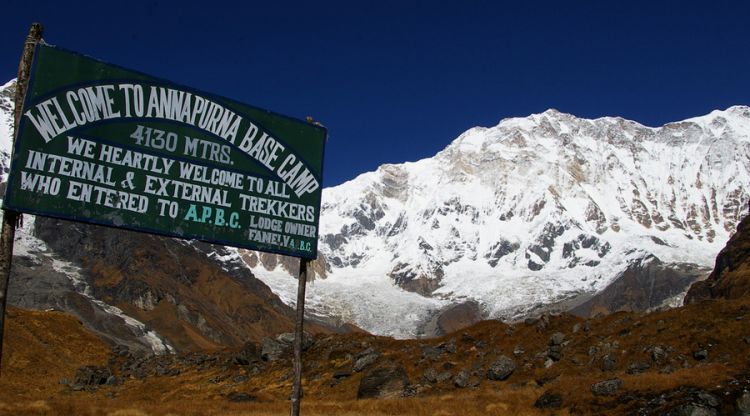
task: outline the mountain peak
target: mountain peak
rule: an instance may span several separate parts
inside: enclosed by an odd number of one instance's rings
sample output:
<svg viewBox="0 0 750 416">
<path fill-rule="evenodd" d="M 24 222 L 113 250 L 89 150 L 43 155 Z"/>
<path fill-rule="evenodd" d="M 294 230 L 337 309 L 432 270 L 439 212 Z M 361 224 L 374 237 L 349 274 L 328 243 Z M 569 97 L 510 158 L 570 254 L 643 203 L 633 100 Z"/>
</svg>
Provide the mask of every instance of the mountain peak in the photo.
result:
<svg viewBox="0 0 750 416">
<path fill-rule="evenodd" d="M 485 317 L 514 319 L 534 308 L 601 291 L 643 258 L 656 258 L 664 265 L 692 264 L 695 271 L 709 266 L 747 209 L 750 161 L 737 155 L 748 154 L 746 107 L 738 106 L 707 116 L 706 123 L 681 122 L 654 129 L 619 117 L 584 119 L 552 109 L 536 115 L 505 119 L 493 127 L 475 127 L 467 130 L 436 156 L 409 163 L 385 165 L 350 182 L 325 190 L 321 216 L 319 249 L 331 266 L 331 272 L 311 289 L 311 309 L 352 318 L 356 325 L 374 333 L 405 337 L 427 334 L 423 325 L 447 306 L 468 301 L 476 302 Z M 294 287 L 276 272 L 258 267 L 253 272 L 275 290 L 292 297 Z M 391 318 L 395 310 L 403 318 L 395 322 Z M 674 279 L 688 285 L 690 279 Z"/>
<path fill-rule="evenodd" d="M 543 115 L 549 117 L 556 118 L 562 116 L 567 116 L 569 117 L 573 115 L 565 113 L 564 113 L 554 108 L 549 108 L 539 115 Z"/>
<path fill-rule="evenodd" d="M 4 85 L 0 86 L 0 89 L 5 89 L 15 85 L 15 84 L 17 80 L 18 79 L 14 78 L 5 83 Z"/>
</svg>

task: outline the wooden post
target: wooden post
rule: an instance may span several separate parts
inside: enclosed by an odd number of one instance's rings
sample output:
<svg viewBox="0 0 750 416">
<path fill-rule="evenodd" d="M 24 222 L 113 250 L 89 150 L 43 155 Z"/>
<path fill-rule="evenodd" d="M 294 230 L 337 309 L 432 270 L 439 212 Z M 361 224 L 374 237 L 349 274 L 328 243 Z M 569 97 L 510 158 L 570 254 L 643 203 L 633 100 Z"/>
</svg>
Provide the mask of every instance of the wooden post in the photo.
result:
<svg viewBox="0 0 750 416">
<path fill-rule="evenodd" d="M 293 364 L 293 386 L 291 402 L 291 416 L 299 416 L 301 403 L 302 391 L 301 381 L 302 371 L 302 341 L 303 333 L 304 311 L 305 294 L 307 278 L 307 272 L 309 260 L 304 259 L 300 259 L 300 267 L 298 281 L 298 286 L 296 310 L 295 335 L 293 346 L 294 361 Z"/>
<path fill-rule="evenodd" d="M 15 231 L 16 225 L 20 218 L 19 212 L 3 209 L 2 230 L 0 236 L 0 375 L 2 366 L 2 350 L 4 335 L 4 324 L 7 294 L 11 269 Z M 35 46 L 41 41 L 43 29 L 41 24 L 33 22 L 26 40 L 19 65 L 14 102 L 15 106 L 13 139 L 17 134 L 23 108 L 23 104 L 28 84 Z"/>
</svg>

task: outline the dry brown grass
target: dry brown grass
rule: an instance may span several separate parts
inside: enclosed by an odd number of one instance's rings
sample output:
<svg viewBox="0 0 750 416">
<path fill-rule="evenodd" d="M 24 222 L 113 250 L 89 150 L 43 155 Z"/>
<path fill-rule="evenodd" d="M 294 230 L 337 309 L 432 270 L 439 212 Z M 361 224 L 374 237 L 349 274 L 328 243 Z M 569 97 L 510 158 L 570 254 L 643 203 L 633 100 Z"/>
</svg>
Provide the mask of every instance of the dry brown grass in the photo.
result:
<svg viewBox="0 0 750 416">
<path fill-rule="evenodd" d="M 475 394 L 450 394 L 431 397 L 382 400 L 320 401 L 303 401 L 302 414 L 311 416 L 334 415 L 343 416 L 360 415 L 385 416 L 389 415 L 444 416 L 501 414 L 524 415 L 545 414 L 527 405 L 536 398 L 537 393 L 531 390 L 513 390 L 515 391 Z M 65 401 L 51 400 L 20 403 L 14 406 L 0 407 L 0 414 L 33 415 L 135 416 L 166 415 L 218 415 L 239 416 L 256 415 L 260 416 L 285 415 L 289 413 L 289 403 L 280 401 L 262 403 L 232 404 L 223 402 L 193 401 L 178 403 L 173 402 L 129 405 L 115 401 L 111 403 L 96 401 L 95 406 L 78 397 Z M 567 410 L 555 414 L 568 415 Z"/>
<path fill-rule="evenodd" d="M 591 392 L 591 384 L 619 376 L 623 381 L 622 393 L 647 396 L 688 385 L 710 390 L 725 384 L 739 372 L 747 371 L 750 346 L 741 339 L 750 335 L 750 298 L 733 301 L 717 301 L 651 314 L 618 313 L 591 321 L 591 331 L 573 333 L 572 328 L 580 319 L 565 315 L 551 318 L 548 326 L 541 330 L 534 325 L 517 324 L 509 332 L 509 326 L 499 322 L 487 321 L 441 339 L 402 341 L 362 334 L 321 336 L 305 357 L 303 415 L 474 415 L 497 414 L 529 415 L 544 414 L 627 414 L 633 411 L 613 397 L 596 397 Z M 78 366 L 90 364 L 104 365 L 108 358 L 108 347 L 84 329 L 75 319 L 60 313 L 29 312 L 13 309 L 8 323 L 3 377 L 0 381 L 0 415 L 82 415 L 86 416 L 199 415 L 284 415 L 289 411 L 288 397 L 291 389 L 289 361 L 275 362 L 261 373 L 242 383 L 232 383 L 232 378 L 247 371 L 242 367 L 182 368 L 179 376 L 127 380 L 123 386 L 101 388 L 98 392 L 73 392 L 57 382 L 62 377 L 72 378 Z M 516 360 L 519 366 L 509 380 L 501 382 L 489 381 L 481 375 L 478 388 L 456 389 L 451 381 L 434 385 L 417 397 L 386 400 L 356 400 L 356 393 L 363 373 L 357 373 L 339 382 L 333 382 L 332 373 L 351 364 L 351 360 L 340 358 L 328 361 L 328 353 L 338 348 L 348 348 L 354 354 L 366 345 L 382 352 L 381 362 L 402 363 L 413 383 L 418 383 L 426 368 L 450 369 L 453 373 L 479 363 L 483 369 L 499 354 L 511 356 L 515 346 L 521 346 L 527 352 Z M 546 349 L 549 336 L 556 331 L 562 331 L 570 342 L 564 349 L 563 359 L 549 368 L 543 367 L 544 360 L 535 356 Z M 589 364 L 589 347 L 615 342 L 619 365 L 614 372 L 602 372 L 597 360 Z M 658 372 L 667 363 L 652 363 L 647 347 L 654 345 L 671 348 L 670 357 L 676 359 L 673 372 L 664 374 Z M 458 350 L 435 361 L 421 359 L 422 345 L 437 345 L 453 339 Z M 534 402 L 548 389 L 563 397 L 563 409 L 552 412 L 535 409 Z M 651 369 L 640 375 L 626 374 L 627 365 L 637 361 L 651 362 Z M 257 398 L 255 402 L 231 403 L 227 396 L 234 392 L 246 392 Z M 691 357 L 698 347 L 709 349 L 709 360 L 698 362 Z M 487 347 L 475 348 L 477 339 L 485 342 Z M 677 365 L 683 357 L 689 368 Z M 218 376 L 224 381 L 209 382 Z"/>
</svg>

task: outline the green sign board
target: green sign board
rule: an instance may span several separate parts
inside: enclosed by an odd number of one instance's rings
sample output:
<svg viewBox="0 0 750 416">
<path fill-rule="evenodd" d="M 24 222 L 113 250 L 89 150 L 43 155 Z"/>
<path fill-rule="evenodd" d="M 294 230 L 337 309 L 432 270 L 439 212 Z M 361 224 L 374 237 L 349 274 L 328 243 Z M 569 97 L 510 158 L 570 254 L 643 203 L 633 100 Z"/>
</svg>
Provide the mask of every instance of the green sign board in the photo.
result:
<svg viewBox="0 0 750 416">
<path fill-rule="evenodd" d="M 36 51 L 22 118 L 14 146 L 9 183 L 4 202 L 6 208 L 36 214 L 277 253 L 309 259 L 316 258 L 324 149 L 327 133 L 324 128 L 115 66 L 55 47 L 40 45 Z"/>
</svg>

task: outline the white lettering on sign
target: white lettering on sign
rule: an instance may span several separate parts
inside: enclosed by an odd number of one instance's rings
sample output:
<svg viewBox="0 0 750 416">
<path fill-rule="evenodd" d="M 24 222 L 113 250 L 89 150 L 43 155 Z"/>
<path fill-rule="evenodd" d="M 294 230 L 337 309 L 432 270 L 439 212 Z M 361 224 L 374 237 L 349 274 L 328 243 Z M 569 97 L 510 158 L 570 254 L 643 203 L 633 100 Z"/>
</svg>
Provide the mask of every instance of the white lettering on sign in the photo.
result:
<svg viewBox="0 0 750 416">
<path fill-rule="evenodd" d="M 122 83 L 81 87 L 62 92 L 30 107 L 24 114 L 45 142 L 49 142 L 71 130 L 104 120 L 134 117 L 175 121 L 206 131 L 229 144 L 222 144 L 202 139 L 186 136 L 182 152 L 189 156 L 231 165 L 231 144 L 275 174 L 299 197 L 319 190 L 320 184 L 313 173 L 303 161 L 269 132 L 263 130 L 251 120 L 245 119 L 219 102 L 186 91 L 160 86 L 146 86 L 130 83 Z M 131 136 L 140 145 L 160 150 L 175 151 L 177 144 L 177 135 L 162 130 L 139 126 Z M 150 160 L 143 163 L 157 163 Z"/>
</svg>

